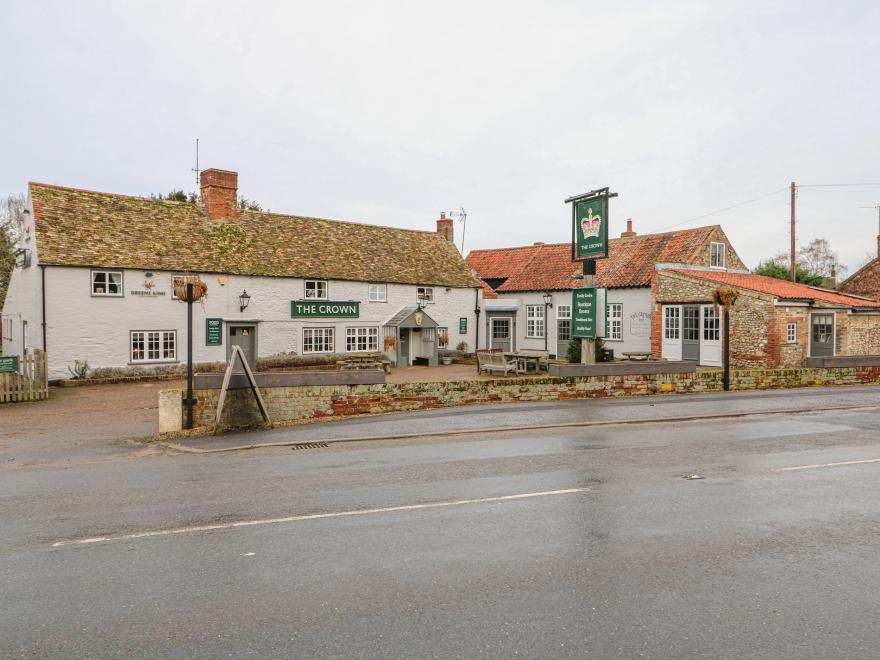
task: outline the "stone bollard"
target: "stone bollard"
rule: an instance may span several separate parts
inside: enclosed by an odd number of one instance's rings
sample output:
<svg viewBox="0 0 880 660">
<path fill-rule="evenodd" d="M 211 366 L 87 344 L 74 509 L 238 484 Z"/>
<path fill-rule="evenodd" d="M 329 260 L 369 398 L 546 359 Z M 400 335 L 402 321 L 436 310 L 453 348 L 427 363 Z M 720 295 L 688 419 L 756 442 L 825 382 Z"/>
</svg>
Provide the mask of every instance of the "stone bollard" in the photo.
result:
<svg viewBox="0 0 880 660">
<path fill-rule="evenodd" d="M 182 404 L 183 396 L 181 390 L 161 390 L 158 395 L 159 435 L 181 431 L 183 426 L 182 419 Z"/>
</svg>

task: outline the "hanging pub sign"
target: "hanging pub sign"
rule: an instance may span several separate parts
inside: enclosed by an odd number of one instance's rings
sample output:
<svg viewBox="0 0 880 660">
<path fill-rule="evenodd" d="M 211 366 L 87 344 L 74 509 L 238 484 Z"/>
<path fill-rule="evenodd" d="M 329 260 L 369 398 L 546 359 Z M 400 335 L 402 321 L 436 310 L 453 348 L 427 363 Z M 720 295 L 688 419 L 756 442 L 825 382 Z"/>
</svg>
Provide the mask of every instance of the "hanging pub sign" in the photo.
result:
<svg viewBox="0 0 880 660">
<path fill-rule="evenodd" d="M 359 318 L 359 301 L 318 301 L 300 300 L 298 301 L 291 301 L 291 318 Z"/>
<path fill-rule="evenodd" d="M 608 254 L 609 227 L 608 223 L 609 199 L 616 196 L 615 192 L 610 194 L 608 187 L 566 199 L 566 203 L 572 203 L 572 261 L 582 261 L 590 259 L 606 258 Z"/>
<path fill-rule="evenodd" d="M 587 339 L 592 339 L 605 336 L 606 316 L 606 288 L 583 287 L 573 290 L 572 307 L 572 324 L 571 333 L 572 337 Z"/>
</svg>

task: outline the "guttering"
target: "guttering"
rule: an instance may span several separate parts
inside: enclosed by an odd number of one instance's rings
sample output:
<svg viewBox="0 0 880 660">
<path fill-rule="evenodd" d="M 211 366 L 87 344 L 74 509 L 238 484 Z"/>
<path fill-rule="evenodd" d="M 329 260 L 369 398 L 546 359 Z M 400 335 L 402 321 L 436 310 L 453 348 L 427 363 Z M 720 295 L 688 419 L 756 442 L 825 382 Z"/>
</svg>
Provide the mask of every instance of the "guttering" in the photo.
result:
<svg viewBox="0 0 880 660">
<path fill-rule="evenodd" d="M 47 266 L 43 265 L 40 265 L 41 271 L 41 297 L 42 319 L 41 325 L 42 333 L 42 351 L 48 355 L 47 346 L 47 335 L 46 312 L 46 289 L 45 285 L 46 281 L 46 270 Z"/>
</svg>

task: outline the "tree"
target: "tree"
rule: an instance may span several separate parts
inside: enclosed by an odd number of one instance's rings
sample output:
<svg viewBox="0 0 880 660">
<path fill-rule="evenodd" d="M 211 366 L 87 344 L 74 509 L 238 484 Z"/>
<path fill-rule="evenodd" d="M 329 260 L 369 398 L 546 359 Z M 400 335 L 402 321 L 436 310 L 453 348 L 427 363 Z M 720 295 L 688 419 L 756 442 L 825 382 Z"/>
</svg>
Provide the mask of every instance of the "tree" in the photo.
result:
<svg viewBox="0 0 880 660">
<path fill-rule="evenodd" d="M 198 202 L 199 198 L 198 194 L 194 192 L 187 193 L 182 190 L 173 189 L 165 195 L 161 194 L 151 193 L 149 198 L 154 201 L 160 201 L 164 200 L 182 202 L 194 204 Z"/>
<path fill-rule="evenodd" d="M 753 272 L 756 274 L 783 280 L 790 280 L 790 266 L 783 266 L 771 259 L 760 264 Z M 796 268 L 796 281 L 805 284 L 813 286 L 819 286 L 823 283 L 824 279 L 821 275 L 815 275 L 808 273 L 799 265 Z"/>
<path fill-rule="evenodd" d="M 833 278 L 835 267 L 837 281 L 845 278 L 847 270 L 845 266 L 838 264 L 838 254 L 831 249 L 829 241 L 823 238 L 817 238 L 812 240 L 797 251 L 796 270 L 796 281 L 813 286 L 823 286 L 832 287 L 836 284 Z M 775 256 L 760 263 L 753 273 L 790 281 L 790 252 L 779 252 Z"/>
<path fill-rule="evenodd" d="M 10 194 L 0 201 L 0 307 L 2 309 L 15 261 L 14 252 L 24 234 L 25 220 L 24 212 L 27 207 L 26 195 L 20 194 Z"/>
</svg>

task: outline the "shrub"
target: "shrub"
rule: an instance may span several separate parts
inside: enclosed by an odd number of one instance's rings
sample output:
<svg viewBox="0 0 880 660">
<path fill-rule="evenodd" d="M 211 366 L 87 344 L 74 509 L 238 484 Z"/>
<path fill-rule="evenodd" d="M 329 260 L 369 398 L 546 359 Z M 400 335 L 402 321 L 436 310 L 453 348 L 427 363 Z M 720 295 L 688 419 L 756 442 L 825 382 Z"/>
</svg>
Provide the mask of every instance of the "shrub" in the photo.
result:
<svg viewBox="0 0 880 660">
<path fill-rule="evenodd" d="M 74 379 L 84 379 L 88 377 L 91 370 L 87 361 L 83 361 L 75 360 L 73 367 L 68 366 L 68 371 Z"/>
</svg>

